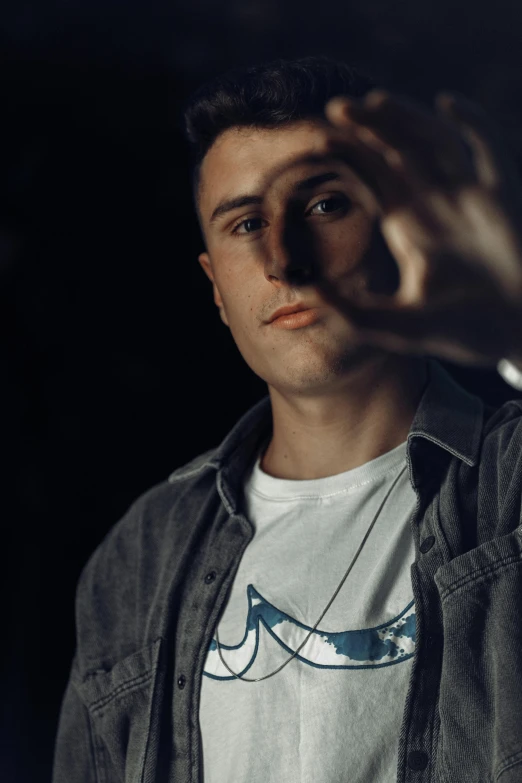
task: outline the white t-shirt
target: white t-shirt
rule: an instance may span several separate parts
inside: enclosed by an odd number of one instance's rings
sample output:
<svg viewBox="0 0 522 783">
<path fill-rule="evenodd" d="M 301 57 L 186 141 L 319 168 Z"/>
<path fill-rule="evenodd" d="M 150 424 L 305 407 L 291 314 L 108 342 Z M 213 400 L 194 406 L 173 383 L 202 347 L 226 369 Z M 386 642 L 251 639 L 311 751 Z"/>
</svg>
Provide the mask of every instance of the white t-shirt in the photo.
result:
<svg viewBox="0 0 522 783">
<path fill-rule="evenodd" d="M 410 568 L 416 557 L 410 523 L 417 501 L 405 470 L 392 491 L 339 594 L 300 653 L 277 674 L 259 682 L 244 682 L 231 675 L 221 661 L 213 638 L 204 667 L 199 716 L 202 736 L 204 783 L 394 783 L 397 777 L 398 743 L 415 645 L 415 611 Z M 406 442 L 362 466 L 337 475 L 313 480 L 282 480 L 261 471 L 260 454 L 245 479 L 245 512 L 256 531 L 241 560 L 228 601 L 218 625 L 223 658 L 234 672 L 256 679 L 274 671 L 291 656 L 317 622 L 349 566 L 390 486 L 406 463 Z"/>
</svg>

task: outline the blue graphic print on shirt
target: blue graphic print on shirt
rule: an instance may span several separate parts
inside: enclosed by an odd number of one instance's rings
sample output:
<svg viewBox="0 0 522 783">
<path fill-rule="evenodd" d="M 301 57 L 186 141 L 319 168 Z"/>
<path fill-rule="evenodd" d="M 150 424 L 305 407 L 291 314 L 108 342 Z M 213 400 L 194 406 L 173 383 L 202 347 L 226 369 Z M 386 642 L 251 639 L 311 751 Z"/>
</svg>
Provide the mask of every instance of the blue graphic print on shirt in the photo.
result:
<svg viewBox="0 0 522 783">
<path fill-rule="evenodd" d="M 412 600 L 400 614 L 380 626 L 373 628 L 335 632 L 326 632 L 316 629 L 295 658 L 306 664 L 321 668 L 337 668 L 346 669 L 380 667 L 396 664 L 412 657 L 415 651 L 416 623 L 414 600 Z M 239 644 L 230 646 L 220 642 L 221 651 L 226 662 L 237 674 L 243 675 L 250 669 L 256 659 L 259 647 L 260 626 L 264 627 L 269 635 L 284 649 L 291 654 L 300 646 L 311 629 L 269 603 L 250 583 L 247 590 L 249 608 L 244 638 Z M 212 638 L 209 648 L 203 674 L 214 679 L 225 680 L 235 679 L 221 662 L 216 643 Z"/>
</svg>

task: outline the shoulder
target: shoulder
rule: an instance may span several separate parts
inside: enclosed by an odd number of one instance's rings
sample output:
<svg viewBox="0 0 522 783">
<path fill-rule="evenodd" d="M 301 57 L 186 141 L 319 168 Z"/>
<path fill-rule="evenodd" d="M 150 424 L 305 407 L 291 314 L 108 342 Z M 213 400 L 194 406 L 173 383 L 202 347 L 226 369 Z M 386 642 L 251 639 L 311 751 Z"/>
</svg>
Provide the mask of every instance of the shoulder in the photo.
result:
<svg viewBox="0 0 522 783">
<path fill-rule="evenodd" d="M 515 457 L 516 450 L 522 445 L 522 400 L 508 400 L 499 407 L 485 406 L 485 416 L 483 434 L 483 451 L 497 450 L 505 458 L 511 459 Z"/>
<path fill-rule="evenodd" d="M 153 546 L 155 541 L 159 543 L 166 534 L 171 534 L 173 526 L 179 530 L 190 521 L 176 513 L 180 503 L 193 493 L 203 494 L 215 485 L 215 470 L 205 468 L 205 464 L 212 456 L 216 449 L 211 449 L 179 467 L 164 480 L 145 491 L 135 499 L 122 517 L 110 528 L 85 565 L 84 572 L 99 568 L 104 568 L 110 563 L 113 567 L 123 561 L 128 562 L 139 556 L 146 545 Z M 82 571 L 81 579 L 85 579 Z"/>
<path fill-rule="evenodd" d="M 503 536 L 513 532 L 520 526 L 522 517 L 521 511 L 522 493 L 522 400 L 509 400 L 496 409 L 486 406 L 486 412 L 478 471 L 479 479 L 478 483 L 479 521 L 483 535 L 488 531 L 486 538 Z"/>
<path fill-rule="evenodd" d="M 87 669 L 95 662 L 98 666 L 101 651 L 106 648 L 108 655 L 120 648 L 120 656 L 127 649 L 133 649 L 144 640 L 137 637 L 147 625 L 154 600 L 164 600 L 181 558 L 194 523 L 195 513 L 202 505 L 202 499 L 215 490 L 215 469 L 205 467 L 205 461 L 214 453 L 212 449 L 186 463 L 167 478 L 138 496 L 125 513 L 108 531 L 85 563 L 77 583 L 75 605 L 76 634 L 80 668 Z"/>
</svg>

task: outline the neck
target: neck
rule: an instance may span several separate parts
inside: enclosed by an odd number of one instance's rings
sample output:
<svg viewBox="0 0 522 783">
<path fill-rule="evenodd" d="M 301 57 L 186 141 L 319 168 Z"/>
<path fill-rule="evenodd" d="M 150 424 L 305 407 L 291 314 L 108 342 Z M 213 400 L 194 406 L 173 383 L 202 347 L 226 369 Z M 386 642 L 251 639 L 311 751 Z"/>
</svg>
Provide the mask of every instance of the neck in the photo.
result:
<svg viewBox="0 0 522 783">
<path fill-rule="evenodd" d="M 261 470 L 277 478 L 299 480 L 322 478 L 354 469 L 384 454 L 406 441 L 419 402 L 425 387 L 427 363 L 423 358 L 390 354 L 356 369 L 344 383 L 341 388 L 319 396 L 294 395 L 269 387 L 272 407 L 273 435 L 261 462 Z"/>
</svg>

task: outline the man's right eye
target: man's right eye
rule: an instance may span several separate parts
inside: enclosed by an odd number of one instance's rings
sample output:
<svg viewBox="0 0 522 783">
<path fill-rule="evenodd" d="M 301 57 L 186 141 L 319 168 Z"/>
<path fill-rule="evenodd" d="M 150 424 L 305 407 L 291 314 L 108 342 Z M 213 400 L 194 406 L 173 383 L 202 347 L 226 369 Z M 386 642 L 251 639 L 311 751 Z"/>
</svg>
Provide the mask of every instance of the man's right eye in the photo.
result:
<svg viewBox="0 0 522 783">
<path fill-rule="evenodd" d="M 233 234 L 240 235 L 250 234 L 257 230 L 259 230 L 255 228 L 252 230 L 239 231 L 239 227 L 249 224 L 257 222 L 262 222 L 260 218 L 249 218 L 242 221 L 235 226 L 231 233 Z"/>
</svg>

